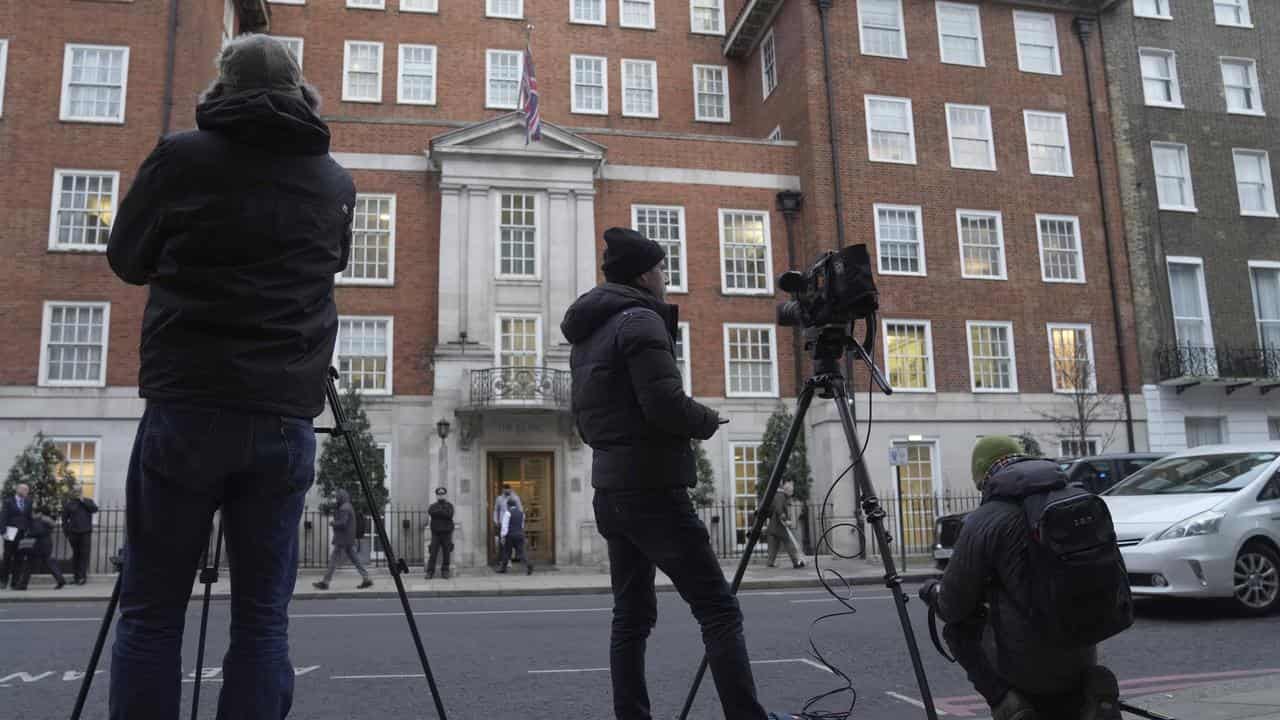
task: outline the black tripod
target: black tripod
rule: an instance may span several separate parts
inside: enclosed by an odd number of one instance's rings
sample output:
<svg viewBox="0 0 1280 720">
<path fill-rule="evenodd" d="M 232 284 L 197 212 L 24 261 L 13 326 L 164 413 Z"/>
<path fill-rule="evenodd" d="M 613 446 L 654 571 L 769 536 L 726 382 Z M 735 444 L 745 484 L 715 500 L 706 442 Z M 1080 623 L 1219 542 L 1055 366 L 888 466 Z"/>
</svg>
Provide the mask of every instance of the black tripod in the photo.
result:
<svg viewBox="0 0 1280 720">
<path fill-rule="evenodd" d="M 386 556 L 412 638 L 432 696 L 438 719 L 446 720 L 446 714 L 405 589 L 402 576 L 409 573 L 407 563 L 395 555 L 381 515 L 373 511 L 372 517 L 376 533 Z M 374 499 L 369 481 L 350 431 L 350 425 L 336 389 L 335 381 L 339 376 L 337 370 L 331 367 L 326 378 L 325 394 L 334 418 L 334 426 L 330 428 L 317 427 L 314 431 L 344 438 L 366 501 L 370 508 L 374 508 Z M 208 615 L 212 584 L 217 582 L 217 570 L 222 542 L 222 523 L 219 522 L 213 565 L 209 565 L 207 547 L 202 562 L 200 580 L 205 586 L 193 691 L 192 720 L 196 720 L 197 716 Z M 119 573 L 92 651 L 88 667 L 83 679 L 70 720 L 79 720 L 117 607 L 121 590 L 122 572 Z"/>
<path fill-rule="evenodd" d="M 807 412 L 815 395 L 834 400 L 853 462 L 853 474 L 861 502 L 861 509 L 872 528 L 885 570 L 884 582 L 893 595 L 920 691 L 927 719 L 937 720 L 937 715 L 906 605 L 908 599 L 892 558 L 889 536 L 884 527 L 885 512 L 880 506 L 863 459 L 840 361 L 847 350 L 851 350 L 864 362 L 875 381 L 886 394 L 892 393 L 890 387 L 872 361 L 867 350 L 848 335 L 848 325 L 832 325 L 806 330 L 806 349 L 811 350 L 814 363 L 814 375 L 808 379 L 799 397 L 797 409 L 759 505 L 738 567 L 732 582 L 731 591 L 737 593 L 768 516 Z M 708 660 L 704 654 L 680 715 L 681 720 L 687 718 L 708 666 Z M 871 328 L 876 320 L 873 316 L 866 321 Z M 867 345 L 873 344 L 869 335 Z"/>
</svg>

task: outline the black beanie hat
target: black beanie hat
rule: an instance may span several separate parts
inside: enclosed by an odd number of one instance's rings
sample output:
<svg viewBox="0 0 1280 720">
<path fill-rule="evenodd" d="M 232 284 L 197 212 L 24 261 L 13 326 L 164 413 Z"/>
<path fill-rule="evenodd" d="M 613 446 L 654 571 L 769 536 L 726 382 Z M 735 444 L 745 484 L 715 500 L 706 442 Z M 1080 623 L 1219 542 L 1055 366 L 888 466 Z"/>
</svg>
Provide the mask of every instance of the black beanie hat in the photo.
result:
<svg viewBox="0 0 1280 720">
<path fill-rule="evenodd" d="M 630 283 L 637 277 L 650 270 L 665 258 L 666 254 L 660 245 L 632 229 L 615 227 L 605 230 L 603 237 L 606 243 L 602 267 L 606 279 L 611 282 L 622 283 Z"/>
</svg>

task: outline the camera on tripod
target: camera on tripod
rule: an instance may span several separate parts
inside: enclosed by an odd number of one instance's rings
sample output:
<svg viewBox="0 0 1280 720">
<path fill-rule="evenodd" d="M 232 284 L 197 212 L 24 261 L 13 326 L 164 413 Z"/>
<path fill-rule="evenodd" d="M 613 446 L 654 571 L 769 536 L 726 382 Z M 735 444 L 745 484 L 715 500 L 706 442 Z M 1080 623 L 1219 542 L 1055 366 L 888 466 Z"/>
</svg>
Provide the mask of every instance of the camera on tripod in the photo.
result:
<svg viewBox="0 0 1280 720">
<path fill-rule="evenodd" d="M 794 299 L 777 304 L 777 324 L 786 327 L 821 328 L 828 326 L 848 327 L 855 320 L 871 317 L 879 308 L 878 294 L 866 245 L 859 244 L 824 253 L 806 272 L 790 270 L 778 277 L 778 287 L 794 296 Z"/>
</svg>

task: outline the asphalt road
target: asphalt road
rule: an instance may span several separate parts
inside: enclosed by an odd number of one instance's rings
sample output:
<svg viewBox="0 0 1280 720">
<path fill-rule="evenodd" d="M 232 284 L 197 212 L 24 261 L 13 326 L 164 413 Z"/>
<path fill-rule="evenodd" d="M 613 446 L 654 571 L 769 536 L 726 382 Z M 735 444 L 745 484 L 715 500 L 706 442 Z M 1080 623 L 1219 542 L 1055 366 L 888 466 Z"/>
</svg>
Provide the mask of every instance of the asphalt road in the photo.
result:
<svg viewBox="0 0 1280 720">
<path fill-rule="evenodd" d="M 607 657 L 610 597 L 598 595 L 425 599 L 413 602 L 450 718 L 586 718 L 605 720 L 611 717 Z M 297 676 L 293 718 L 322 720 L 377 717 L 435 718 L 397 600 L 299 600 L 292 607 L 292 654 Z M 1145 605 L 1135 628 L 1103 647 L 1104 656 L 1133 695 L 1278 668 L 1275 618 L 1252 620 L 1229 618 L 1208 605 Z M 46 606 L 0 605 L 0 716 L 8 720 L 68 718 L 104 605 L 59 603 Z M 890 720 L 922 718 L 924 713 L 912 705 L 919 696 L 892 601 L 883 588 L 861 587 L 854 593 L 857 614 L 820 623 L 813 636 L 830 659 L 850 676 L 859 695 L 854 717 Z M 809 697 L 840 687 L 841 683 L 806 654 L 813 619 L 841 608 L 817 591 L 744 592 L 742 599 L 757 684 L 766 709 L 797 712 Z M 678 595 L 661 593 L 659 625 L 649 643 L 649 680 L 656 718 L 675 718 L 702 649 L 696 627 Z M 939 658 L 929 643 L 923 608 L 912 600 L 912 616 L 935 696 L 950 717 L 981 716 L 960 670 Z M 215 717 L 218 665 L 225 647 L 226 603 L 213 603 L 207 665 L 214 665 L 202 695 L 201 718 Z M 691 717 L 701 720 L 721 717 L 708 677 Z M 97 677 L 85 718 L 106 718 L 106 673 Z M 192 673 L 199 605 L 192 602 L 184 668 Z"/>
</svg>

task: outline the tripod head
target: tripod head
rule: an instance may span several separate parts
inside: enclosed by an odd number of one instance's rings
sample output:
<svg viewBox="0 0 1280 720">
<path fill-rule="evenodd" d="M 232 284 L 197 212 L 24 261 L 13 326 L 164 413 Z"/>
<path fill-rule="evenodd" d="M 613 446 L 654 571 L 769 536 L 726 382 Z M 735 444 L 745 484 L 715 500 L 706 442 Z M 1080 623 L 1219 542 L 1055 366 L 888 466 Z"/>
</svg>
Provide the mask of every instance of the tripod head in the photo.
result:
<svg viewBox="0 0 1280 720">
<path fill-rule="evenodd" d="M 852 324 L 828 324 L 804 328 L 805 349 L 810 352 L 814 366 L 814 373 L 810 381 L 839 378 L 841 382 L 845 380 L 840 361 L 847 351 L 851 351 L 867 368 L 873 380 L 885 395 L 892 395 L 892 388 L 872 359 L 875 341 L 876 314 L 866 317 L 864 339 L 861 344 L 851 336 Z M 821 397 L 831 397 L 825 391 Z"/>
</svg>

